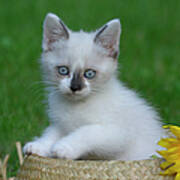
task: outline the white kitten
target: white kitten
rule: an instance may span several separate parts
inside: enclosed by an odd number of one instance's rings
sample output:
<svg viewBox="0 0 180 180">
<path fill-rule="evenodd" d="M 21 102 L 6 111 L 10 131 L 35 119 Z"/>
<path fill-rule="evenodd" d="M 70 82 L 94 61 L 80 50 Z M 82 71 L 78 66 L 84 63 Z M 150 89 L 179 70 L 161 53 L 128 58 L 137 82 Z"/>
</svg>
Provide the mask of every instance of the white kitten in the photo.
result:
<svg viewBox="0 0 180 180">
<path fill-rule="evenodd" d="M 74 159 L 82 158 L 87 159 L 92 155 L 104 159 L 138 160 L 148 158 L 155 153 L 157 147 L 156 143 L 163 134 L 158 116 L 154 110 L 142 99 L 138 97 L 135 93 L 123 86 L 116 77 L 117 62 L 121 29 L 119 20 L 115 19 L 109 22 L 97 31 L 92 33 L 78 32 L 73 32 L 67 28 L 61 20 L 55 15 L 50 13 L 45 17 L 43 40 L 42 66 L 44 73 L 45 82 L 51 86 L 48 90 L 48 96 L 50 125 L 45 131 L 42 136 L 34 141 L 27 143 L 24 147 L 24 153 L 35 153 L 44 156 L 53 156 L 61 158 Z"/>
</svg>

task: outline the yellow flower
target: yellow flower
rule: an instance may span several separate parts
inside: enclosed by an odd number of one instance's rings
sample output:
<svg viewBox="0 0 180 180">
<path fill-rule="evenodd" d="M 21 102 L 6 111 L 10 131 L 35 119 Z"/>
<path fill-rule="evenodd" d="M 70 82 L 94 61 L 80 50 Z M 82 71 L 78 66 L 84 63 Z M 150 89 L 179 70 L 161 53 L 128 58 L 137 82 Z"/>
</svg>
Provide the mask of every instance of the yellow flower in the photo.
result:
<svg viewBox="0 0 180 180">
<path fill-rule="evenodd" d="M 161 168 L 165 171 L 160 174 L 165 175 L 172 175 L 176 174 L 175 180 L 180 180 L 180 127 L 171 125 L 166 125 L 168 126 L 164 126 L 164 128 L 169 128 L 172 133 L 174 136 L 167 138 L 163 138 L 158 142 L 158 146 L 159 145 L 163 147 L 167 150 L 157 151 L 166 161 L 161 164 Z"/>
</svg>

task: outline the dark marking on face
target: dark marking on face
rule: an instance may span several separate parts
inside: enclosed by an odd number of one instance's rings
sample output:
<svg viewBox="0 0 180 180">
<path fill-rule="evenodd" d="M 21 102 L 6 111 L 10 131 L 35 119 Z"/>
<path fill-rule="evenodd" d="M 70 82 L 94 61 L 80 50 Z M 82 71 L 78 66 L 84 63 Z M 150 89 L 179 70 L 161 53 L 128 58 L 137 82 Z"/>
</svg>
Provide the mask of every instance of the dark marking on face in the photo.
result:
<svg viewBox="0 0 180 180">
<path fill-rule="evenodd" d="M 64 31 L 66 35 L 66 38 L 69 39 L 69 34 L 67 29 L 64 24 L 60 19 L 59 22 L 63 28 Z"/>
<path fill-rule="evenodd" d="M 73 77 L 71 81 L 71 85 L 70 88 L 73 92 L 82 90 L 83 86 L 84 88 L 84 83 L 82 78 L 80 72 L 75 72 L 73 75 Z"/>
<path fill-rule="evenodd" d="M 110 52 L 109 57 L 111 57 L 116 60 L 117 60 L 119 55 L 119 51 L 115 51 L 111 53 Z"/>
<path fill-rule="evenodd" d="M 96 42 L 99 36 L 108 26 L 107 24 L 103 26 L 96 35 L 96 38 L 95 36 L 94 42 Z"/>
</svg>

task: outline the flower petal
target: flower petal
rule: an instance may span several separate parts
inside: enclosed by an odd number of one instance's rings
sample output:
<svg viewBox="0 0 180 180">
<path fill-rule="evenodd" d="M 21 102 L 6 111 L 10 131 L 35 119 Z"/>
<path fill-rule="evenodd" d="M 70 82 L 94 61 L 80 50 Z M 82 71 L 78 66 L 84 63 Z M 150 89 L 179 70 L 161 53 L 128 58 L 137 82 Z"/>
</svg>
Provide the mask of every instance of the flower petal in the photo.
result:
<svg viewBox="0 0 180 180">
<path fill-rule="evenodd" d="M 171 125 L 164 125 L 163 128 L 166 129 L 170 128 Z"/>
<path fill-rule="evenodd" d="M 161 151 L 157 151 L 161 156 L 167 160 L 167 156 L 168 158 L 167 154 L 167 150 L 163 150 Z"/>
<path fill-rule="evenodd" d="M 176 172 L 180 173 L 180 161 L 178 161 L 175 165 L 174 167 L 176 168 Z"/>
<path fill-rule="evenodd" d="M 169 148 L 178 144 L 179 143 L 180 143 L 178 140 L 179 139 L 173 138 L 162 138 L 158 143 L 158 145 L 163 146 L 161 147 Z"/>
<path fill-rule="evenodd" d="M 167 156 L 166 154 L 167 159 L 169 162 L 173 162 L 180 161 L 180 155 L 176 153 L 174 154 L 173 154 Z"/>
<path fill-rule="evenodd" d="M 163 169 L 165 169 L 171 166 L 172 165 L 174 164 L 171 162 L 166 161 L 162 163 L 161 163 L 160 167 Z"/>
<path fill-rule="evenodd" d="M 179 147 L 177 146 L 170 148 L 167 150 L 168 154 L 172 154 L 173 153 L 174 154 L 175 153 L 179 154 L 177 153 L 180 153 L 180 145 Z"/>
<path fill-rule="evenodd" d="M 176 169 L 174 165 L 173 165 L 167 169 L 162 173 L 165 175 L 173 175 L 177 173 Z"/>
<path fill-rule="evenodd" d="M 174 135 L 180 139 L 180 127 L 176 126 L 170 126 L 170 130 Z"/>
<path fill-rule="evenodd" d="M 176 175 L 175 180 L 180 180 L 180 173 L 176 173 L 178 174 Z"/>
</svg>

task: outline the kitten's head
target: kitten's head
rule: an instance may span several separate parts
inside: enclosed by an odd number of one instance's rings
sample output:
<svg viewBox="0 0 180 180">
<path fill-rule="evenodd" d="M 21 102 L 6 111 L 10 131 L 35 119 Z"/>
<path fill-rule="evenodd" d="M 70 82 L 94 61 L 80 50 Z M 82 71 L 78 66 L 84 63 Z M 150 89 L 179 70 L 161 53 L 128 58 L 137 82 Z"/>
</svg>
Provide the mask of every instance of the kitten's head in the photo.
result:
<svg viewBox="0 0 180 180">
<path fill-rule="evenodd" d="M 91 33 L 86 33 L 82 31 L 78 32 L 72 32 L 56 15 L 49 13 L 46 17 L 44 23 L 43 42 L 42 65 L 46 81 L 54 86 L 57 92 L 68 98 L 75 99 L 81 99 L 87 97 L 91 94 L 102 90 L 105 84 L 114 76 L 117 66 L 117 60 L 119 52 L 119 40 L 121 31 L 120 24 L 119 20 L 117 19 L 111 21 L 106 24 L 101 28 L 95 32 Z"/>
</svg>

